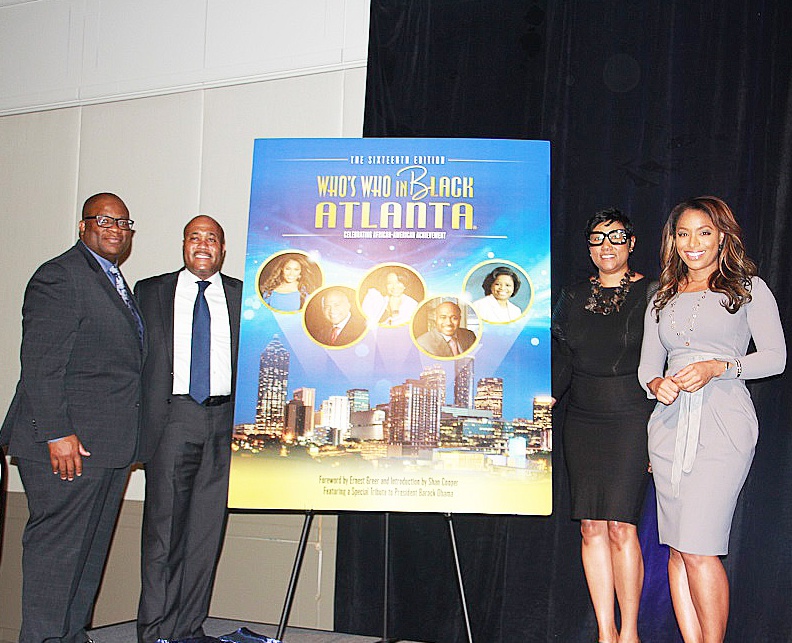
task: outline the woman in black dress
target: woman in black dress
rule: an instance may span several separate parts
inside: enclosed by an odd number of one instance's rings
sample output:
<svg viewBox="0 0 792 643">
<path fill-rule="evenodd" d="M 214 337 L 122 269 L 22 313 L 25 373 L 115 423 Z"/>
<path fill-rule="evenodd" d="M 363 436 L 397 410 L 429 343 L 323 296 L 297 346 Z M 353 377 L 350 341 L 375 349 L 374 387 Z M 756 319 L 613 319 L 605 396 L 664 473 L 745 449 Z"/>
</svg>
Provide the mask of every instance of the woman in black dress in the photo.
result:
<svg viewBox="0 0 792 643">
<path fill-rule="evenodd" d="M 635 243 L 632 223 L 619 210 L 609 209 L 596 213 L 587 223 L 585 234 L 597 273 L 587 281 L 564 290 L 553 314 L 553 394 L 557 399 L 569 392 L 563 439 L 571 490 L 572 518 L 581 521 L 583 566 L 599 629 L 599 641 L 610 643 L 634 643 L 638 641 L 637 621 L 643 578 L 643 564 L 637 529 L 648 477 L 647 421 L 653 407 L 638 383 L 637 372 L 648 293 L 647 279 L 629 269 L 628 260 Z M 614 593 L 621 613 L 621 632 L 616 628 Z"/>
</svg>

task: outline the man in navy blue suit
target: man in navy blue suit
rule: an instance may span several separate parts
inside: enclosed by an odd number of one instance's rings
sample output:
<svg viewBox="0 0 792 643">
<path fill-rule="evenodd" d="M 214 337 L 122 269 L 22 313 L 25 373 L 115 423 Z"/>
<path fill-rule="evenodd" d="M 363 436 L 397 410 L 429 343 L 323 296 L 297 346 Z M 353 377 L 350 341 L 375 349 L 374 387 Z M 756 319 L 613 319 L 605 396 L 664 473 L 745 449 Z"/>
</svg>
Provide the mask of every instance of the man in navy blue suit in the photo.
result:
<svg viewBox="0 0 792 643">
<path fill-rule="evenodd" d="M 79 241 L 69 250 L 39 267 L 29 281 L 24 297 L 20 380 L 0 433 L 0 444 L 9 444 L 9 454 L 16 457 L 31 513 L 23 534 L 23 580 L 20 643 L 62 642 L 85 643 L 89 622 L 138 437 L 142 368 L 145 350 L 142 319 L 117 265 L 130 249 L 133 233 L 128 208 L 118 196 L 104 192 L 86 199 L 79 225 Z"/>
</svg>

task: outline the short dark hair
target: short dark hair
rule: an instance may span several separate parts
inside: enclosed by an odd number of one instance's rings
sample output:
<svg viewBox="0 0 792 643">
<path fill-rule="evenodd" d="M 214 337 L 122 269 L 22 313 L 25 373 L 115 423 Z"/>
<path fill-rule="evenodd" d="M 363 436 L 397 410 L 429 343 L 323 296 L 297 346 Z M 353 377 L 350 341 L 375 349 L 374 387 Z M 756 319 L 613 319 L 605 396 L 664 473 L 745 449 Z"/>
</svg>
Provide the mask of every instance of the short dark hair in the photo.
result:
<svg viewBox="0 0 792 643">
<path fill-rule="evenodd" d="M 611 223 L 616 222 L 622 224 L 629 238 L 634 236 L 634 228 L 632 223 L 628 216 L 624 214 L 618 208 L 612 207 L 597 212 L 587 220 L 584 235 L 587 240 L 595 227 L 603 223 Z"/>
<path fill-rule="evenodd" d="M 387 283 L 387 279 L 388 275 L 393 274 L 395 275 L 399 282 L 405 286 L 409 286 L 409 279 L 406 270 L 398 266 L 388 266 L 386 270 L 382 274 L 384 275 L 383 279 L 383 283 Z"/>
<path fill-rule="evenodd" d="M 499 266 L 492 270 L 485 278 L 482 284 L 482 288 L 486 296 L 491 294 L 491 288 L 497 277 L 505 275 L 511 277 L 514 285 L 514 289 L 511 297 L 515 296 L 519 290 L 521 283 L 516 271 L 513 270 L 505 266 Z"/>
<path fill-rule="evenodd" d="M 128 211 L 128 209 L 126 205 L 120 197 L 113 193 L 107 192 L 101 192 L 93 195 L 87 198 L 83 205 L 81 214 L 83 219 L 91 215 L 92 208 L 100 201 L 107 200 L 115 200 L 121 204 Z"/>
</svg>

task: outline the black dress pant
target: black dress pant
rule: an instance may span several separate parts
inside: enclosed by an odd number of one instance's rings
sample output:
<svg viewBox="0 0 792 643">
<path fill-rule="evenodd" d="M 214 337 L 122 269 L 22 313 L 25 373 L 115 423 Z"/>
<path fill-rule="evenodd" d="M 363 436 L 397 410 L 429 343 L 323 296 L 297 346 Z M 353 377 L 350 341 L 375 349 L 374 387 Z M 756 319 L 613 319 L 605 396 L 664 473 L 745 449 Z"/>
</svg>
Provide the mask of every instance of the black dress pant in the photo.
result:
<svg viewBox="0 0 792 643">
<path fill-rule="evenodd" d="M 18 643 L 41 643 L 45 642 L 84 643 L 88 638 L 85 630 L 89 623 L 128 476 L 128 468 L 116 469 L 92 468 L 85 457 L 82 475 L 66 482 L 52 472 L 51 464 L 19 458 L 18 467 L 27 497 L 30 516 L 23 534 L 23 558 L 22 623 Z"/>
<path fill-rule="evenodd" d="M 137 626 L 139 643 L 154 643 L 159 639 L 173 640 L 203 636 L 203 623 L 207 617 L 216 567 L 225 526 L 231 446 L 232 404 L 204 407 L 185 397 L 173 397 L 169 422 L 153 457 L 145 466 L 146 486 L 142 538 L 142 582 Z"/>
</svg>

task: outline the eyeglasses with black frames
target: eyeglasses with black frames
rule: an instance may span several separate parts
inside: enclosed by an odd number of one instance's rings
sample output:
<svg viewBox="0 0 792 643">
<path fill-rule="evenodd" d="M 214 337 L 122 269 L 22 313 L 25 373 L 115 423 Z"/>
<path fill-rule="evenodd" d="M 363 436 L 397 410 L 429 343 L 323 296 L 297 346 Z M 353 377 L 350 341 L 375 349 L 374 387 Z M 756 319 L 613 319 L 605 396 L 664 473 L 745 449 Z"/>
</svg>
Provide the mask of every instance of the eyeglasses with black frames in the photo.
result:
<svg viewBox="0 0 792 643">
<path fill-rule="evenodd" d="M 606 232 L 593 232 L 588 235 L 588 242 L 589 246 L 599 246 L 603 244 L 606 238 L 607 238 L 612 245 L 625 245 L 629 239 L 629 234 L 623 229 L 616 229 Z"/>
<path fill-rule="evenodd" d="M 120 229 L 124 231 L 131 231 L 134 225 L 134 221 L 127 218 L 116 218 L 105 215 L 95 215 L 93 216 L 87 216 L 82 219 L 84 220 L 88 220 L 92 219 L 96 221 L 97 226 L 104 228 L 110 228 L 115 225 Z"/>
</svg>

